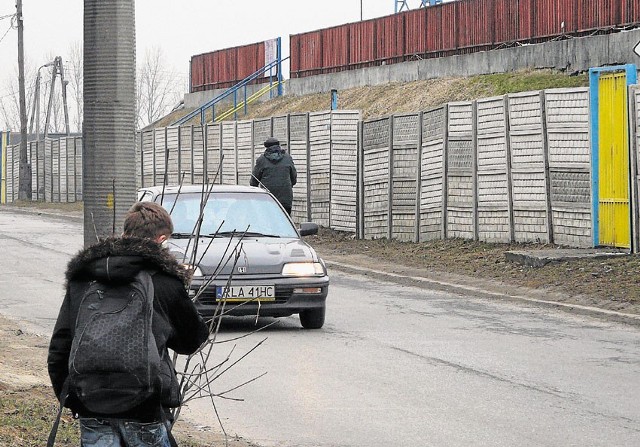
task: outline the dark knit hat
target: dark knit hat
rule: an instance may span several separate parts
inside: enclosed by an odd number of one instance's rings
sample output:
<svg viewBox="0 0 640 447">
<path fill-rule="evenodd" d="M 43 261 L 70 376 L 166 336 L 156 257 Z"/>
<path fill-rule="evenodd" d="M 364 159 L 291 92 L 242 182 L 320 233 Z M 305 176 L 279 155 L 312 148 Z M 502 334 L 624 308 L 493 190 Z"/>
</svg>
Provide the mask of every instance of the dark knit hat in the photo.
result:
<svg viewBox="0 0 640 447">
<path fill-rule="evenodd" d="M 279 140 L 273 137 L 269 137 L 264 143 L 264 145 L 267 149 L 268 148 L 272 146 L 278 146 L 280 145 Z"/>
</svg>

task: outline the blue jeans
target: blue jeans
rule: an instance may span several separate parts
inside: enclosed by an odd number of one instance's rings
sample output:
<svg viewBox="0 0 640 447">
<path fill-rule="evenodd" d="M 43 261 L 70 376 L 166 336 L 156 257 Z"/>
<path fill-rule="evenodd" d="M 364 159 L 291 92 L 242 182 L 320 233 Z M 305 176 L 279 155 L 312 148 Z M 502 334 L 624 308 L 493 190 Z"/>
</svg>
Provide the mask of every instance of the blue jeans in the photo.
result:
<svg viewBox="0 0 640 447">
<path fill-rule="evenodd" d="M 170 447 L 170 443 L 165 425 L 161 422 L 143 423 L 124 420 L 115 420 L 107 421 L 91 418 L 81 418 L 80 423 L 82 447 Z"/>
</svg>

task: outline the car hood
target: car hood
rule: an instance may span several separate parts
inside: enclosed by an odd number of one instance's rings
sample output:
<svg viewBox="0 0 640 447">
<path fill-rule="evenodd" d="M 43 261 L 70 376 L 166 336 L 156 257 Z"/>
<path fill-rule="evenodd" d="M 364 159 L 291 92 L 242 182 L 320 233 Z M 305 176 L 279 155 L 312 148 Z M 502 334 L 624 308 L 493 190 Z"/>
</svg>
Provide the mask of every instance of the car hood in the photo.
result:
<svg viewBox="0 0 640 447">
<path fill-rule="evenodd" d="M 318 261 L 318 257 L 314 249 L 305 242 L 296 238 L 281 238 L 245 237 L 242 241 L 238 238 L 219 237 L 214 239 L 206 238 L 201 238 L 197 244 L 196 263 L 205 276 L 213 275 L 216 271 L 221 275 L 228 275 L 233 271 L 235 275 L 272 275 L 281 274 L 284 263 L 295 262 L 309 262 Z M 169 248 L 180 261 L 189 264 L 194 248 L 195 239 L 170 239 Z"/>
</svg>

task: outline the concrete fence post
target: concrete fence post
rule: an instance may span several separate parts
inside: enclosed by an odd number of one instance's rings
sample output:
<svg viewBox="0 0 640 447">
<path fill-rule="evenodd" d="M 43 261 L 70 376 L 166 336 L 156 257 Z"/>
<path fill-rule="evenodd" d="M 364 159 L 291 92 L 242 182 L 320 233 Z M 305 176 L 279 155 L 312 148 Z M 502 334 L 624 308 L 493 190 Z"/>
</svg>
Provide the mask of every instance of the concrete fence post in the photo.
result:
<svg viewBox="0 0 640 447">
<path fill-rule="evenodd" d="M 640 251 L 640 220 L 638 200 L 638 140 L 638 101 L 639 89 L 637 85 L 631 85 L 628 90 L 628 113 L 630 141 L 629 140 L 630 160 L 631 200 L 632 232 L 631 250 L 633 254 Z"/>
<path fill-rule="evenodd" d="M 472 148 L 471 146 L 472 154 L 472 171 L 471 169 L 472 177 L 472 193 L 473 197 L 472 204 L 473 240 L 479 240 L 478 202 L 478 134 L 477 130 L 478 126 L 477 119 L 477 100 L 472 102 Z"/>
<path fill-rule="evenodd" d="M 512 172 L 511 151 L 510 126 L 510 108 L 508 95 L 504 95 L 505 138 L 506 166 L 507 194 L 507 201 L 509 220 L 509 239 L 512 244 L 515 240 L 515 224 L 514 215 L 513 192 L 513 183 Z"/>
<path fill-rule="evenodd" d="M 449 104 L 444 105 L 444 111 L 443 140 L 443 152 L 442 156 L 443 160 L 442 175 L 442 206 L 441 229 L 441 237 L 443 240 L 448 238 L 448 182 L 449 160 L 448 162 L 449 154 Z"/>
<path fill-rule="evenodd" d="M 395 115 L 391 115 L 389 118 L 389 138 L 388 143 L 389 147 L 388 152 L 388 204 L 387 208 L 388 212 L 387 221 L 387 239 L 391 240 L 393 232 L 393 168 L 394 164 L 393 147 L 393 143 L 394 123 Z"/>
<path fill-rule="evenodd" d="M 358 134 L 357 157 L 357 197 L 356 230 L 356 237 L 359 239 L 364 239 L 364 174 L 363 164 L 364 162 L 364 120 L 360 120 L 358 124 Z"/>
<path fill-rule="evenodd" d="M 306 190 L 306 200 L 307 220 L 310 221 L 312 220 L 311 195 L 311 174 L 312 170 L 311 159 L 311 144 L 310 113 L 307 112 L 306 115 L 306 158 L 307 170 L 306 181 L 307 185 Z"/>
<path fill-rule="evenodd" d="M 546 102 L 546 96 L 544 91 L 540 91 L 541 116 L 542 134 L 542 147 L 544 163 L 544 173 L 546 188 L 546 211 L 547 217 L 546 221 L 547 229 L 547 235 L 549 243 L 554 243 L 553 220 L 553 214 L 551 196 L 551 185 L 549 159 L 549 147 L 547 123 Z"/>
<path fill-rule="evenodd" d="M 415 214 L 415 221 L 414 242 L 420 242 L 421 206 L 421 189 L 422 161 L 423 129 L 424 113 L 420 111 L 418 118 L 417 152 L 416 163 L 417 163 L 416 176 L 416 191 Z"/>
</svg>

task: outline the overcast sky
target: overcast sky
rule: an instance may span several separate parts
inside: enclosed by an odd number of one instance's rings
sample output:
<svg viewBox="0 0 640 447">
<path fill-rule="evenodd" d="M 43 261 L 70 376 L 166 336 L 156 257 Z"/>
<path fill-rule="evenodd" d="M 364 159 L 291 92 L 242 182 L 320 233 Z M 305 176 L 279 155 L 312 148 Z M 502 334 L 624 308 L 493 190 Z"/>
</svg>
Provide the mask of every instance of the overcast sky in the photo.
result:
<svg viewBox="0 0 640 447">
<path fill-rule="evenodd" d="M 140 60 L 145 51 L 155 46 L 160 47 L 167 62 L 186 82 L 190 57 L 197 54 L 266 40 L 278 37 L 283 37 L 283 56 L 289 56 L 288 43 L 290 35 L 360 20 L 361 0 L 194 0 L 188 1 L 166 0 L 136 0 L 136 20 L 137 56 Z M 81 43 L 83 34 L 83 2 L 79 0 L 23 0 L 25 39 L 25 58 L 29 66 L 37 67 L 47 62 L 48 56 L 59 55 L 66 58 L 73 43 Z M 17 30 L 10 29 L 10 19 L 0 20 L 0 97 L 6 92 L 6 86 L 17 70 Z M 362 0 L 364 20 L 394 13 L 395 0 Z M 0 17 L 15 13 L 15 0 L 0 0 Z M 406 0 L 411 9 L 418 8 L 422 0 Z M 27 85 L 34 81 L 27 79 Z"/>
</svg>

